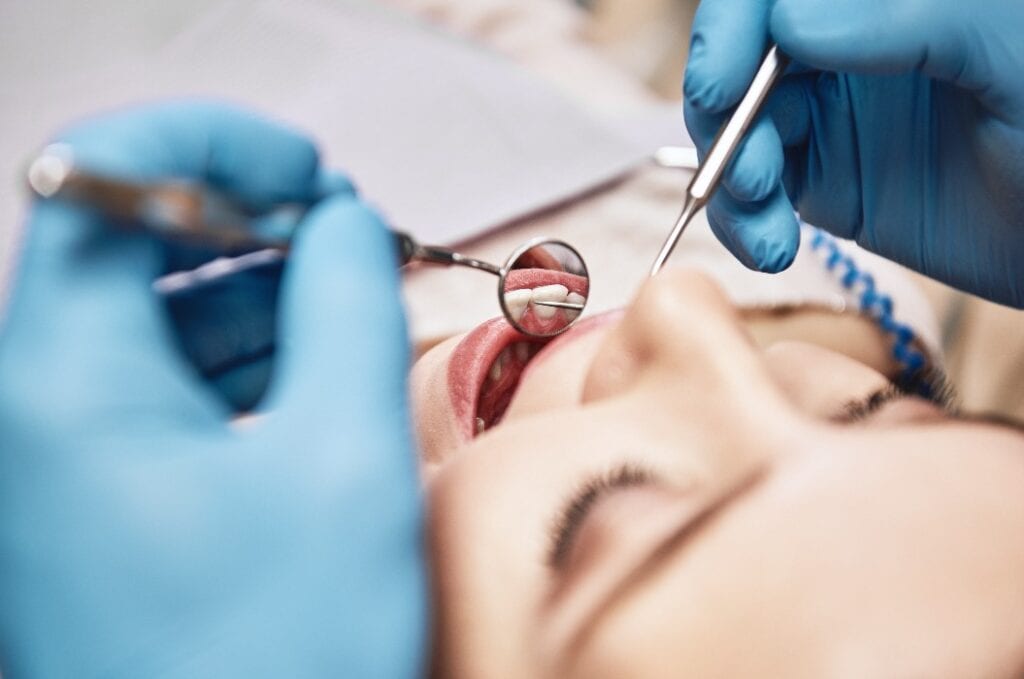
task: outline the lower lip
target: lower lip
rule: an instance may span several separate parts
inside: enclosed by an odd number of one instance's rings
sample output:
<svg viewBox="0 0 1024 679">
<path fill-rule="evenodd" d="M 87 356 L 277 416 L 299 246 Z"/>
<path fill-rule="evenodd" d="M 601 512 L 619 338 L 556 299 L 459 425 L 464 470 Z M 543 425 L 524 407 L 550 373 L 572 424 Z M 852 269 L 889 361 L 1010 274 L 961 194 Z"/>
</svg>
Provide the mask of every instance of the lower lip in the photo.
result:
<svg viewBox="0 0 1024 679">
<path fill-rule="evenodd" d="M 449 396 L 459 434 L 463 441 L 472 439 L 475 433 L 475 421 L 478 399 L 488 371 L 500 352 L 515 341 L 539 341 L 516 331 L 504 318 L 496 318 L 482 324 L 468 334 L 456 347 L 449 358 L 447 379 Z"/>
</svg>

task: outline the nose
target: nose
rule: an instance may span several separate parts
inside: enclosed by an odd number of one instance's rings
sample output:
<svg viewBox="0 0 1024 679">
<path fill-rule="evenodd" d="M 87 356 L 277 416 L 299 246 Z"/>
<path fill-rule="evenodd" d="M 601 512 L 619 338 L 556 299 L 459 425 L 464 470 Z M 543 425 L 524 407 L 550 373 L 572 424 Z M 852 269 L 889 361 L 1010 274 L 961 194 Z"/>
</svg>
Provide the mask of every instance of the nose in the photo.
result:
<svg viewBox="0 0 1024 679">
<path fill-rule="evenodd" d="M 673 411 L 709 415 L 716 411 L 734 422 L 744 414 L 777 412 L 784 417 L 789 410 L 752 338 L 747 332 L 736 308 L 714 281 L 704 273 L 685 270 L 667 270 L 645 283 L 619 325 L 609 333 L 598 353 L 584 384 L 583 402 L 610 398 L 636 388 L 655 388 Z"/>
</svg>

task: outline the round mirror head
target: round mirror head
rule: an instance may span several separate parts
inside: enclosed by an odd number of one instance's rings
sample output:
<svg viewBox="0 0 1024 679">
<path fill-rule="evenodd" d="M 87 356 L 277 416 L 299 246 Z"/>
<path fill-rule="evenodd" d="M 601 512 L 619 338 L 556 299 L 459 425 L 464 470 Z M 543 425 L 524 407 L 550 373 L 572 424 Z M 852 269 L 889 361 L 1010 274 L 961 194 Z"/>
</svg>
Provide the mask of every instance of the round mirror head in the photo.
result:
<svg viewBox="0 0 1024 679">
<path fill-rule="evenodd" d="M 589 297 L 589 275 L 584 260 L 574 248 L 561 241 L 544 239 L 531 241 L 517 248 L 502 269 L 499 279 L 499 300 L 503 311 L 510 324 L 522 333 L 537 337 L 550 337 L 560 334 L 573 325 L 581 315 Z"/>
</svg>

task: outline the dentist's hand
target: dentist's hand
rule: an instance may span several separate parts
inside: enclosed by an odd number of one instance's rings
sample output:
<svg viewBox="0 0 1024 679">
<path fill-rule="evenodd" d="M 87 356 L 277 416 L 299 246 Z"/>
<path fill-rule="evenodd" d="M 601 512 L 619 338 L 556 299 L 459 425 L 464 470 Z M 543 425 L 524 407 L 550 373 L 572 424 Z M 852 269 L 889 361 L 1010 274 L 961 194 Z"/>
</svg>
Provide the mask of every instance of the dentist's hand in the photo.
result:
<svg viewBox="0 0 1024 679">
<path fill-rule="evenodd" d="M 1018 0 L 932 0 L 703 0 L 697 12 L 685 85 L 687 125 L 701 150 L 706 150 L 719 126 L 751 80 L 769 39 L 798 62 L 769 102 L 770 117 L 758 122 L 709 209 L 709 219 L 718 237 L 748 266 L 773 272 L 789 265 L 799 244 L 793 205 L 805 220 L 937 279 L 1001 303 L 1024 306 L 1024 70 L 1024 4 Z"/>
<path fill-rule="evenodd" d="M 38 204 L 31 215 L 28 242 L 0 340 L 0 666 L 5 676 L 61 677 L 414 676 L 421 670 L 426 610 L 420 539 L 420 507 L 406 403 L 407 343 L 392 242 L 381 222 L 351 191 L 339 190 L 317 202 L 300 228 L 281 289 L 278 355 L 264 418 L 235 426 L 175 348 L 164 308 L 151 292 L 150 283 L 163 266 L 164 248 L 147 236 L 117 234 L 94 213 L 53 204 Z M 307 140 L 242 112 L 208 105 L 173 105 L 136 110 L 94 121 L 65 136 L 84 166 L 134 179 L 185 177 L 208 182 L 251 203 L 306 199 L 318 193 L 323 181 L 316 150 Z"/>
</svg>

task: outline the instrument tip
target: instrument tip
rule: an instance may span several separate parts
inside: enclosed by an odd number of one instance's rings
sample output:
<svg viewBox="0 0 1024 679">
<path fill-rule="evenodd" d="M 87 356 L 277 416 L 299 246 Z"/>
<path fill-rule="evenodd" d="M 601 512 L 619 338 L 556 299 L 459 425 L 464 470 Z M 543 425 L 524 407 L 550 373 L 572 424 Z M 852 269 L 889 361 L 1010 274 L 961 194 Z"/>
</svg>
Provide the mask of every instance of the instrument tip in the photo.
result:
<svg viewBox="0 0 1024 679">
<path fill-rule="evenodd" d="M 649 276 L 654 277 L 659 273 L 671 255 L 684 231 L 703 203 L 688 194 L 682 210 L 673 228 L 654 261 Z"/>
</svg>

